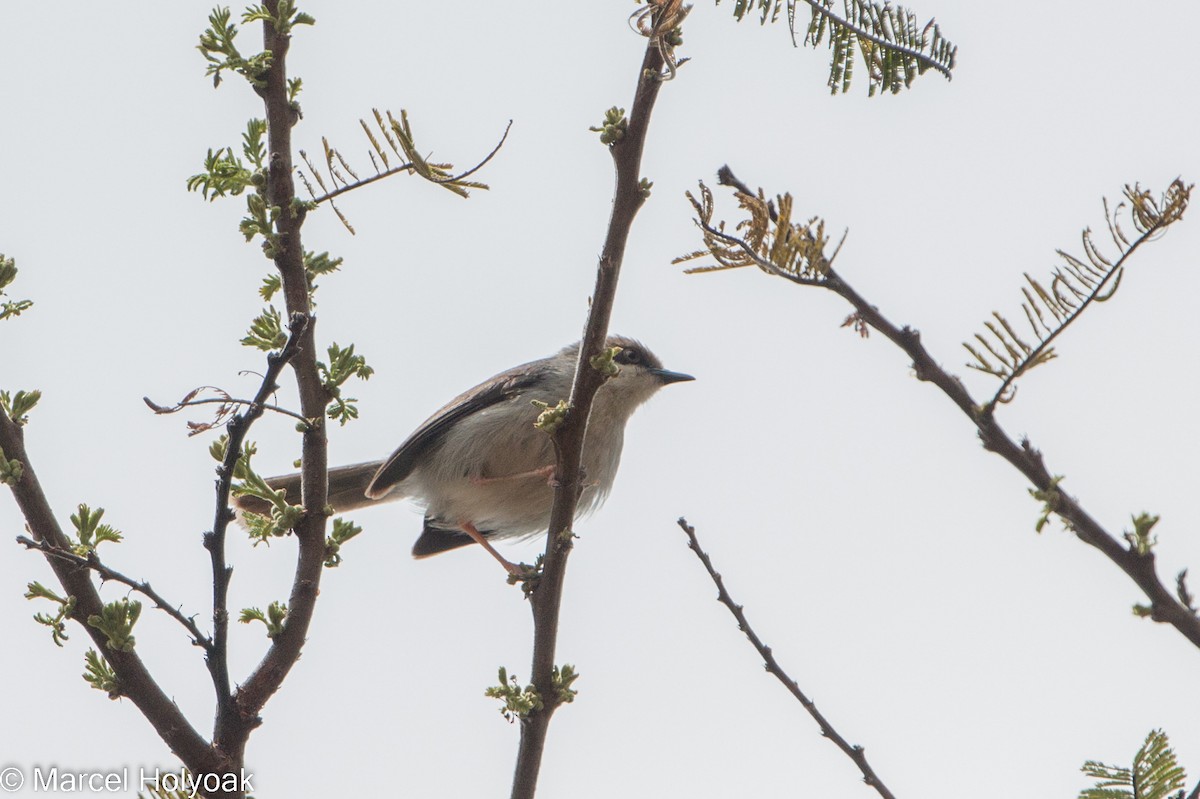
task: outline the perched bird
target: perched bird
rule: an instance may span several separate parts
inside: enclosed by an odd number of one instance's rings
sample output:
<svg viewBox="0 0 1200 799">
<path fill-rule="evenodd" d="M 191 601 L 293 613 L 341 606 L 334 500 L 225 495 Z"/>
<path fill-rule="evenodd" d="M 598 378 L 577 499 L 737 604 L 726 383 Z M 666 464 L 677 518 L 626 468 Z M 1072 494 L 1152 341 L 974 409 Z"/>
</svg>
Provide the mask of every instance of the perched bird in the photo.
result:
<svg viewBox="0 0 1200 799">
<path fill-rule="evenodd" d="M 493 549 L 488 539 L 529 536 L 547 530 L 553 501 L 556 457 L 550 435 L 534 426 L 540 411 L 534 400 L 553 405 L 569 396 L 580 348 L 578 342 L 549 357 L 508 369 L 458 396 L 420 425 L 387 459 L 329 469 L 329 504 L 339 513 L 408 497 L 425 505 L 424 527 L 411 552 L 418 559 L 479 542 L 512 573 L 519 569 Z M 601 386 L 595 397 L 584 442 L 582 461 L 584 485 L 577 509 L 581 514 L 598 507 L 612 488 L 622 450 L 625 424 L 636 409 L 666 384 L 694 380 L 692 376 L 664 369 L 659 359 L 639 342 L 620 336 L 609 336 L 607 346 L 621 348 L 613 359 L 620 371 Z M 291 502 L 299 500 L 300 474 L 269 478 L 271 487 L 286 489 Z M 241 511 L 267 512 L 265 501 L 245 495 L 234 500 Z"/>
</svg>

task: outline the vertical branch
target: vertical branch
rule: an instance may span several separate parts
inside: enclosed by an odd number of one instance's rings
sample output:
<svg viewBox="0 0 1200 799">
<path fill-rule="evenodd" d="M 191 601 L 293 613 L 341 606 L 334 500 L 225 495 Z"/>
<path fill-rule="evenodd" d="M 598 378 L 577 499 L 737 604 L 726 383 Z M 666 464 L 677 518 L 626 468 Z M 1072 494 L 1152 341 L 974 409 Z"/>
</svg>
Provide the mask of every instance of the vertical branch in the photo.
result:
<svg viewBox="0 0 1200 799">
<path fill-rule="evenodd" d="M 327 453 L 324 417 L 328 394 L 322 383 L 316 364 L 315 329 L 304 265 L 301 232 L 305 210 L 296 202 L 291 132 L 300 115 L 288 98 L 286 59 L 291 37 L 268 21 L 263 24 L 264 48 L 272 53 L 271 67 L 265 77 L 265 86 L 258 91 L 264 102 L 268 129 L 268 170 L 266 196 L 269 205 L 279 209 L 276 226 L 277 242 L 273 257 L 282 279 L 283 296 L 290 316 L 301 315 L 309 319 L 301 334 L 298 351 L 290 362 L 297 380 L 302 414 L 309 420 L 302 437 L 302 500 L 306 513 L 294 529 L 299 548 L 288 606 L 287 620 L 260 663 L 239 689 L 235 697 L 236 713 L 224 720 L 228 727 L 217 731 L 216 737 L 243 745 L 251 729 L 259 723 L 258 713 L 279 687 L 299 658 L 314 610 L 324 561 L 327 493 Z M 278 0 L 269 0 L 264 4 L 271 15 L 278 15 Z"/>
<path fill-rule="evenodd" d="M 531 799 L 534 795 L 550 718 L 561 701 L 553 682 L 559 615 L 567 562 L 572 546 L 571 530 L 582 485 L 580 464 L 587 423 L 595 393 L 605 380 L 600 371 L 589 366 L 589 360 L 600 352 L 605 342 L 624 254 L 632 223 L 645 198 L 640 184 L 640 164 L 652 110 L 661 85 L 664 62 L 657 28 L 648 43 L 638 77 L 637 87 L 625 134 L 610 147 L 616 174 L 612 216 L 598 266 L 596 282 L 582 342 L 570 399 L 571 412 L 553 437 L 558 454 L 556 476 L 557 484 L 541 578 L 530 598 L 535 626 L 531 672 L 532 683 L 544 705 L 524 718 L 512 790 L 512 799 Z"/>
</svg>

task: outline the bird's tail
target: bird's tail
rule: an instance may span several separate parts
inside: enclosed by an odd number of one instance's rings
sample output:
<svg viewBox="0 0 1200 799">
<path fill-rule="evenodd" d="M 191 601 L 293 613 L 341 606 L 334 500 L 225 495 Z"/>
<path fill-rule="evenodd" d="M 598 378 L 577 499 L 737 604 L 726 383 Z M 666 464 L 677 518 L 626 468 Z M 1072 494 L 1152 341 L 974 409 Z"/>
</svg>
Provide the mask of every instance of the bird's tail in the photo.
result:
<svg viewBox="0 0 1200 799">
<path fill-rule="evenodd" d="M 364 492 L 374 475 L 382 465 L 382 460 L 355 464 L 330 469 L 328 473 L 328 503 L 338 514 L 400 498 L 403 494 L 395 492 L 379 499 L 369 499 Z M 285 490 L 288 501 L 295 504 L 300 503 L 301 487 L 301 477 L 300 472 L 286 475 L 268 478 L 267 482 L 272 488 Z M 264 514 L 269 513 L 270 505 L 267 501 L 251 496 L 234 497 L 233 502 L 240 515 L 245 512 Z"/>
</svg>

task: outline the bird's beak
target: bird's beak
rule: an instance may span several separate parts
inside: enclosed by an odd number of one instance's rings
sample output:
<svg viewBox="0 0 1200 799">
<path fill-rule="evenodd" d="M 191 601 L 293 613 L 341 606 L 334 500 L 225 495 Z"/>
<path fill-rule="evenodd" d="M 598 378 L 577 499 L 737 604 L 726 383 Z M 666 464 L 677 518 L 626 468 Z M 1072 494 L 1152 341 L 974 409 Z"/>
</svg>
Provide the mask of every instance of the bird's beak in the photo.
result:
<svg viewBox="0 0 1200 799">
<path fill-rule="evenodd" d="M 695 379 L 693 376 L 686 374 L 663 369 L 650 369 L 650 373 L 655 375 L 663 385 L 679 382 L 691 381 Z"/>
</svg>

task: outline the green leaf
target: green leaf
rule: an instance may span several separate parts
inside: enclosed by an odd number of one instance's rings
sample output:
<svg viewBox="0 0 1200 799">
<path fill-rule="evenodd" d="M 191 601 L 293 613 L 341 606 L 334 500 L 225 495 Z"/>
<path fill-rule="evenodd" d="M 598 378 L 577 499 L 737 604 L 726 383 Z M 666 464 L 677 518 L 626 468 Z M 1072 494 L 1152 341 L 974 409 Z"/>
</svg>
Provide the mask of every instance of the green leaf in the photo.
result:
<svg viewBox="0 0 1200 799">
<path fill-rule="evenodd" d="M 254 174 L 234 153 L 232 148 L 220 148 L 214 151 L 210 148 L 207 152 L 204 162 L 204 171 L 188 178 L 186 184 L 187 190 L 193 192 L 199 190 L 204 198 L 211 201 L 219 197 L 239 195 L 254 184 Z"/>
<path fill-rule="evenodd" d="M 281 350 L 286 344 L 288 337 L 284 331 L 280 312 L 272 305 L 252 321 L 247 335 L 239 342 L 245 346 L 252 347 L 265 351 Z"/>
<path fill-rule="evenodd" d="M 78 556 L 85 557 L 96 550 L 99 544 L 106 541 L 119 542 L 124 538 L 120 532 L 108 525 L 99 523 L 104 514 L 104 508 L 98 508 L 93 512 L 88 505 L 82 503 L 78 506 L 77 513 L 70 516 L 76 531 L 76 539 L 73 543 L 73 550 Z"/>
<path fill-rule="evenodd" d="M 1168 736 L 1161 730 L 1152 730 L 1134 757 L 1131 768 L 1109 765 L 1095 761 L 1086 761 L 1081 769 L 1086 775 L 1096 780 L 1095 785 L 1080 792 L 1079 799 L 1166 799 L 1176 791 L 1183 789 L 1186 783 L 1186 775 L 1169 744 Z"/>
<path fill-rule="evenodd" d="M 332 534 L 327 537 L 324 566 L 331 568 L 339 566 L 342 561 L 340 550 L 345 543 L 362 532 L 362 527 L 340 517 L 334 519 L 332 523 Z"/>
<path fill-rule="evenodd" d="M 74 596 L 62 597 L 39 582 L 27 583 L 27 590 L 24 596 L 27 600 L 46 599 L 59 606 L 55 615 L 35 613 L 34 620 L 50 629 L 53 641 L 57 646 L 62 647 L 62 642 L 69 639 L 65 626 L 65 621 L 75 608 L 76 601 Z"/>
<path fill-rule="evenodd" d="M 533 712 L 543 707 L 542 699 L 531 684 L 521 688 L 515 675 L 510 677 L 504 667 L 498 669 L 499 684 L 485 689 L 484 695 L 488 697 L 502 700 L 501 713 L 510 723 L 517 719 L 523 719 Z"/>
<path fill-rule="evenodd" d="M 18 390 L 14 396 L 7 391 L 0 391 L 0 408 L 17 426 L 23 426 L 28 420 L 28 414 L 40 400 L 42 395 L 39 390 L 26 391 Z"/>
<path fill-rule="evenodd" d="M 105 604 L 100 615 L 90 615 L 87 620 L 88 625 L 101 631 L 107 636 L 107 646 L 112 650 L 132 652 L 136 643 L 132 631 L 140 615 L 142 606 L 139 601 L 124 598 L 120 600 Z"/>
<path fill-rule="evenodd" d="M 93 688 L 103 691 L 113 700 L 119 699 L 121 695 L 120 683 L 114 671 L 105 659 L 95 650 L 90 648 L 85 656 L 86 671 L 82 676 Z"/>
<path fill-rule="evenodd" d="M 288 611 L 286 604 L 278 602 L 271 602 L 265 615 L 259 608 L 247 608 L 242 610 L 238 620 L 244 624 L 249 624 L 254 621 L 260 621 L 267 627 L 267 638 L 273 639 L 282 632 L 284 624 Z"/>
</svg>

